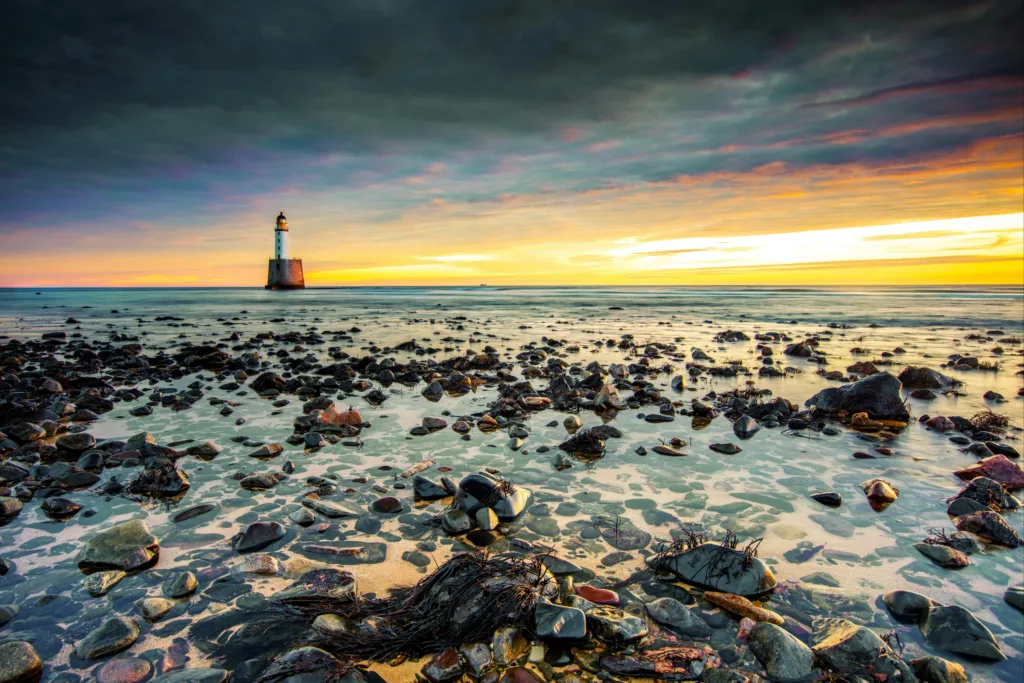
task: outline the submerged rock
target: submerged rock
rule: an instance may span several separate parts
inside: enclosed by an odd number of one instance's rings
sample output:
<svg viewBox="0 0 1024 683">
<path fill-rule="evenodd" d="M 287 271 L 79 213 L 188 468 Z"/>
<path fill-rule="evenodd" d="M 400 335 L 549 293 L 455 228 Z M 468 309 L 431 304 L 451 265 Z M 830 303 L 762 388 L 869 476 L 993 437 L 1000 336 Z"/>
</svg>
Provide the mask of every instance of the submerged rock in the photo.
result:
<svg viewBox="0 0 1024 683">
<path fill-rule="evenodd" d="M 758 596 L 772 590 L 776 584 L 776 579 L 770 569 L 758 558 L 749 556 L 743 552 L 714 543 L 706 543 L 666 558 L 655 568 L 673 573 L 681 580 L 706 589 L 748 597 Z"/>
<path fill-rule="evenodd" d="M 969 610 L 956 605 L 935 607 L 928 611 L 921 625 L 921 632 L 929 642 L 936 647 L 949 652 L 994 660 L 1003 660 L 1005 657 L 991 632 Z"/>
<path fill-rule="evenodd" d="M 910 591 L 897 590 L 884 594 L 882 598 L 884 604 L 897 620 L 901 621 L 917 623 L 921 621 L 932 607 L 938 604 L 923 595 Z"/>
<path fill-rule="evenodd" d="M 115 616 L 109 618 L 79 641 L 75 647 L 75 655 L 81 659 L 89 660 L 101 658 L 125 650 L 133 644 L 139 636 L 140 630 L 136 621 L 128 617 L 120 616 Z"/>
<path fill-rule="evenodd" d="M 586 611 L 586 625 L 594 636 L 606 642 L 620 645 L 638 640 L 648 634 L 647 623 L 642 619 L 631 615 L 618 608 L 608 605 L 598 605 Z"/>
<path fill-rule="evenodd" d="M 271 521 L 258 521 L 249 524 L 231 540 L 232 546 L 237 552 L 242 553 L 252 552 L 263 549 L 283 537 L 286 533 L 284 528 L 281 524 Z"/>
<path fill-rule="evenodd" d="M 0 683 L 29 683 L 38 680 L 43 668 L 43 663 L 35 649 L 30 643 L 16 640 L 0 643 Z"/>
<path fill-rule="evenodd" d="M 91 537 L 82 548 L 77 557 L 77 565 L 83 570 L 106 569 L 116 569 L 130 571 L 146 567 L 155 562 L 159 552 L 159 543 L 143 520 L 132 520 L 114 526 Z"/>
<path fill-rule="evenodd" d="M 645 605 L 645 609 L 650 617 L 659 624 L 683 636 L 693 638 L 709 638 L 712 633 L 710 626 L 681 602 L 669 597 L 664 597 Z"/>
<path fill-rule="evenodd" d="M 813 671 L 814 665 L 814 653 L 805 644 L 777 625 L 765 622 L 754 625 L 747 639 L 747 643 L 754 655 L 765 669 L 769 677 L 774 680 L 790 681 L 808 678 Z"/>
<path fill-rule="evenodd" d="M 351 573 L 333 568 L 327 567 L 312 570 L 302 576 L 285 589 L 275 594 L 273 600 L 286 604 L 292 604 L 343 602 L 352 602 L 356 596 L 356 583 L 355 578 Z"/>
</svg>

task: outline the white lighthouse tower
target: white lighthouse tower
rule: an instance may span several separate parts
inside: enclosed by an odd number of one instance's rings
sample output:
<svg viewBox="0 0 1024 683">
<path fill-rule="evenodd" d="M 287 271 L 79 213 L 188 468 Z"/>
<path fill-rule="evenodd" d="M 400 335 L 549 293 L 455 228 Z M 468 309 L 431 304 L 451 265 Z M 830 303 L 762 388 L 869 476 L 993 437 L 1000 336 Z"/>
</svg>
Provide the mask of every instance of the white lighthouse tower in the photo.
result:
<svg viewBox="0 0 1024 683">
<path fill-rule="evenodd" d="M 289 237 L 290 233 L 285 215 L 281 212 L 277 217 L 275 225 L 275 243 L 274 258 L 270 259 L 268 269 L 268 277 L 266 289 L 304 289 L 304 279 L 302 261 L 291 257 L 290 252 Z"/>
<path fill-rule="evenodd" d="M 275 259 L 280 260 L 286 260 L 290 258 L 289 253 L 289 234 L 286 216 L 281 212 L 276 219 L 275 236 Z"/>
</svg>

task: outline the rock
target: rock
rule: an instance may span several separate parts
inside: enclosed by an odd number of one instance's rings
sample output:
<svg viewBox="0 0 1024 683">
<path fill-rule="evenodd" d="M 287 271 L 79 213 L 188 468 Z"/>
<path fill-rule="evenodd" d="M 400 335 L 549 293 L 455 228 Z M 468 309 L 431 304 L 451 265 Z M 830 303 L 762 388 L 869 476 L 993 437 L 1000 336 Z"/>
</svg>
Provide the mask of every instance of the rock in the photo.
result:
<svg viewBox="0 0 1024 683">
<path fill-rule="evenodd" d="M 278 456 L 283 451 L 283 447 L 281 444 L 274 443 L 270 444 L 266 444 L 262 446 L 255 451 L 249 453 L 249 456 L 255 458 L 269 459 Z"/>
<path fill-rule="evenodd" d="M 198 581 L 194 573 L 190 571 L 179 571 L 163 582 L 162 591 L 165 596 L 176 599 L 186 597 L 196 590 L 198 586 Z"/>
<path fill-rule="evenodd" d="M 924 425 L 930 429 L 937 431 L 944 432 L 952 431 L 956 429 L 955 423 L 947 417 L 943 416 L 936 416 L 925 420 Z"/>
<path fill-rule="evenodd" d="M 16 605 L 0 605 L 0 628 L 4 627 L 14 619 L 17 615 L 19 610 Z"/>
<path fill-rule="evenodd" d="M 575 594 L 594 604 L 601 605 L 620 605 L 621 601 L 617 593 L 606 589 L 602 589 L 587 585 L 581 585 L 574 588 Z"/>
<path fill-rule="evenodd" d="M 283 473 L 273 472 L 263 472 L 247 476 L 240 480 L 239 484 L 243 488 L 249 490 L 264 490 L 272 488 L 277 485 L 287 477 Z"/>
<path fill-rule="evenodd" d="M 599 661 L 601 668 L 619 676 L 637 676 L 665 680 L 701 680 L 707 683 L 738 683 L 752 679 L 745 677 L 730 677 L 731 672 L 717 668 L 722 666 L 722 658 L 709 647 L 699 648 L 672 646 L 654 650 L 647 650 L 634 654 L 624 654 L 601 657 Z M 582 664 L 585 660 L 577 659 Z M 713 675 L 720 672 L 721 676 Z M 607 675 L 602 672 L 599 676 Z"/>
<path fill-rule="evenodd" d="M 784 681 L 805 679 L 810 677 L 814 667 L 814 653 L 805 644 L 777 625 L 762 621 L 754 626 L 747 639 L 747 643 L 754 655 L 765 669 L 770 679 Z"/>
<path fill-rule="evenodd" d="M 84 578 L 82 582 L 82 587 L 94 597 L 100 597 L 106 594 L 126 576 L 126 572 L 118 570 L 111 570 L 107 571 L 102 571 L 91 574 Z"/>
<path fill-rule="evenodd" d="M 901 381 L 888 372 L 881 372 L 840 387 L 829 387 L 816 394 L 806 401 L 805 405 L 830 413 L 844 410 L 852 414 L 865 411 L 873 419 L 891 419 L 905 421 L 909 418 L 909 413 L 904 405 L 900 392 L 902 387 Z"/>
<path fill-rule="evenodd" d="M 904 387 L 911 389 L 945 389 L 959 384 L 959 382 L 933 369 L 924 367 L 914 367 L 910 366 L 903 369 L 898 376 L 898 378 Z"/>
<path fill-rule="evenodd" d="M 355 517 L 359 516 L 359 513 L 337 503 L 330 501 L 307 497 L 302 500 L 302 505 L 312 510 L 329 518 L 336 519 L 341 519 Z"/>
<path fill-rule="evenodd" d="M 893 502 L 899 497 L 899 491 L 891 483 L 885 480 L 876 478 L 863 482 L 860 486 L 865 493 L 868 500 L 873 503 L 889 503 Z"/>
<path fill-rule="evenodd" d="M 972 466 L 955 471 L 955 475 L 964 480 L 969 480 L 984 476 L 997 482 L 1010 490 L 1014 490 L 1024 488 L 1024 470 L 1018 465 L 1008 459 L 1005 455 L 999 454 L 981 460 Z"/>
<path fill-rule="evenodd" d="M 123 657 L 109 660 L 99 667 L 96 672 L 96 683 L 141 683 L 149 679 L 153 668 L 150 662 L 139 657 Z"/>
<path fill-rule="evenodd" d="M 903 681 L 909 682 L 914 680 L 913 674 L 907 666 L 874 631 L 841 618 L 821 618 L 814 620 L 811 647 L 820 665 L 842 674 L 853 674 L 860 675 L 866 667 L 871 666 L 876 674 L 881 674 L 890 679 L 900 676 Z"/>
<path fill-rule="evenodd" d="M 1004 601 L 1024 613 L 1024 584 L 1020 584 L 1008 588 L 1004 593 Z"/>
<path fill-rule="evenodd" d="M 0 642 L 0 683 L 28 683 L 38 680 L 43 668 L 43 663 L 33 646 L 29 642 L 17 641 Z"/>
<path fill-rule="evenodd" d="M 0 520 L 8 520 L 17 516 L 23 508 L 23 502 L 17 498 L 6 498 L 0 498 Z"/>
<path fill-rule="evenodd" d="M 163 616 L 174 607 L 176 603 L 172 600 L 165 598 L 158 598 L 153 597 L 141 599 L 136 603 L 142 616 L 148 621 L 153 621 L 157 620 Z"/>
<path fill-rule="evenodd" d="M 404 504 L 398 499 L 391 496 L 387 496 L 376 500 L 372 505 L 372 508 L 375 512 L 389 514 L 393 514 L 401 512 L 405 510 Z"/>
<path fill-rule="evenodd" d="M 479 679 L 485 673 L 491 669 L 492 661 L 490 648 L 484 643 L 470 643 L 459 647 L 459 651 L 463 659 L 466 672 L 471 676 Z"/>
<path fill-rule="evenodd" d="M 244 572 L 265 575 L 271 575 L 280 572 L 280 566 L 278 560 L 271 555 L 260 553 L 247 555 L 239 569 Z"/>
<path fill-rule="evenodd" d="M 237 552 L 242 553 L 252 552 L 263 549 L 283 537 L 286 533 L 284 528 L 281 524 L 271 521 L 258 521 L 249 524 L 238 534 L 231 539 L 232 546 Z"/>
<path fill-rule="evenodd" d="M 360 680 L 348 677 L 339 678 L 337 674 L 341 662 L 322 649 L 310 646 L 305 646 L 288 652 L 276 659 L 260 673 L 259 680 L 277 683 L 325 683 L 329 681 L 337 681 L 337 683 L 355 683 Z"/>
<path fill-rule="evenodd" d="M 354 600 L 356 595 L 356 581 L 354 576 L 348 572 L 330 567 L 324 567 L 307 572 L 285 589 L 276 593 L 272 599 L 283 604 L 314 604 L 322 602 L 326 603 L 342 601 L 347 602 Z"/>
<path fill-rule="evenodd" d="M 492 639 L 492 647 L 494 663 L 500 668 L 514 664 L 529 648 L 529 644 L 517 628 L 510 626 L 505 626 L 497 629 L 494 633 Z"/>
<path fill-rule="evenodd" d="M 441 520 L 442 525 L 449 534 L 459 534 L 468 532 L 472 527 L 472 523 L 468 515 L 461 510 L 448 510 L 443 513 Z"/>
<path fill-rule="evenodd" d="M 934 646 L 940 649 L 958 654 L 994 660 L 1003 660 L 1005 657 L 991 632 L 969 610 L 956 605 L 935 607 L 928 611 L 921 625 L 922 634 Z"/>
<path fill-rule="evenodd" d="M 841 494 L 834 492 L 820 492 L 811 495 L 811 498 L 824 505 L 830 507 L 841 507 L 843 500 Z"/>
<path fill-rule="evenodd" d="M 188 454 L 205 460 L 212 459 L 223 451 L 222 447 L 217 445 L 211 441 L 206 441 L 198 445 L 188 447 L 186 451 Z"/>
<path fill-rule="evenodd" d="M 970 561 L 968 557 L 959 551 L 946 545 L 919 543 L 914 545 L 915 549 L 939 566 L 949 569 L 957 569 L 970 565 Z"/>
<path fill-rule="evenodd" d="M 730 455 L 737 454 L 743 450 L 734 444 L 728 443 L 714 443 L 709 446 L 709 449 L 718 453 Z"/>
<path fill-rule="evenodd" d="M 600 605 L 586 611 L 586 620 L 588 627 L 594 636 L 606 642 L 621 645 L 635 641 L 647 635 L 648 631 L 647 623 L 642 619 L 628 614 L 618 608 L 607 605 Z"/>
<path fill-rule="evenodd" d="M 77 557 L 77 565 L 83 570 L 106 569 L 116 569 L 131 571 L 146 567 L 155 562 L 159 552 L 159 543 L 143 520 L 132 520 L 114 526 L 91 537 L 82 548 Z"/>
<path fill-rule="evenodd" d="M 583 569 L 574 563 L 558 556 L 549 554 L 545 554 L 541 556 L 541 560 L 545 567 L 553 575 L 558 576 L 562 576 L 579 573 Z"/>
<path fill-rule="evenodd" d="M 494 530 L 498 527 L 499 523 L 498 517 L 492 509 L 488 508 L 480 508 L 475 514 L 475 518 L 479 529 L 486 531 Z"/>
<path fill-rule="evenodd" d="M 86 432 L 80 432 L 78 433 L 66 434 L 57 438 L 55 444 L 59 449 L 76 453 L 80 453 L 95 447 L 96 443 L 96 438 Z"/>
<path fill-rule="evenodd" d="M 140 630 L 136 621 L 128 617 L 120 616 L 115 616 L 107 619 L 78 642 L 75 647 L 75 655 L 81 659 L 89 660 L 102 658 L 129 648 L 139 636 Z"/>
<path fill-rule="evenodd" d="M 965 515 L 975 512 L 989 510 L 990 508 L 975 500 L 968 498 L 956 498 L 952 500 L 947 508 L 947 514 L 954 517 Z"/>
<path fill-rule="evenodd" d="M 973 533 L 987 540 L 1012 548 L 1020 547 L 1024 542 L 1013 528 L 1009 526 L 1000 514 L 989 510 L 985 510 L 960 516 L 955 519 L 954 523 L 958 530 Z"/>
<path fill-rule="evenodd" d="M 538 638 L 549 640 L 579 640 L 585 638 L 587 631 L 587 623 L 583 610 L 571 607 L 565 607 L 542 601 L 537 603 L 535 610 L 535 632 Z"/>
<path fill-rule="evenodd" d="M 436 500 L 445 498 L 451 495 L 446 489 L 439 485 L 420 475 L 415 475 L 412 482 L 415 496 L 419 499 L 424 500 Z"/>
<path fill-rule="evenodd" d="M 749 439 L 761 429 L 761 425 L 749 415 L 743 415 L 733 423 L 733 430 L 737 437 L 741 439 Z"/>
<path fill-rule="evenodd" d="M 705 589 L 729 593 L 746 597 L 758 596 L 774 588 L 776 584 L 776 580 L 770 569 L 759 558 L 753 557 L 748 560 L 745 553 L 714 543 L 709 542 L 666 558 L 660 568 L 675 574 L 681 580 Z"/>
<path fill-rule="evenodd" d="M 186 668 L 171 671 L 158 676 L 152 679 L 149 683 L 225 683 L 230 673 L 226 670 L 214 668 Z"/>
<path fill-rule="evenodd" d="M 741 596 L 711 591 L 706 591 L 703 597 L 713 604 L 738 616 L 749 618 L 756 622 L 765 622 L 778 625 L 785 623 L 783 617 L 774 612 L 760 607 L 754 604 L 749 600 Z"/>
<path fill-rule="evenodd" d="M 897 590 L 886 593 L 882 597 L 883 602 L 896 619 L 900 621 L 919 623 L 933 606 L 938 604 L 926 596 L 910 591 Z"/>
<path fill-rule="evenodd" d="M 922 683 L 967 683 L 968 679 L 964 667 L 957 663 L 935 656 L 928 656 L 911 660 L 909 664 Z"/>
<path fill-rule="evenodd" d="M 644 605 L 649 616 L 661 625 L 670 629 L 680 635 L 690 638 L 709 638 L 713 632 L 707 623 L 679 601 L 669 597 L 664 597 Z"/>
<path fill-rule="evenodd" d="M 303 507 L 296 510 L 289 514 L 288 517 L 297 524 L 304 527 L 311 526 L 316 520 L 315 516 L 308 508 Z"/>
<path fill-rule="evenodd" d="M 567 431 L 574 432 L 583 426 L 583 421 L 578 415 L 569 415 L 563 420 L 563 425 Z"/>
<path fill-rule="evenodd" d="M 427 680 L 433 683 L 439 683 L 455 680 L 463 675 L 463 667 L 459 655 L 455 648 L 450 647 L 435 655 L 423 668 L 422 671 Z"/>
</svg>

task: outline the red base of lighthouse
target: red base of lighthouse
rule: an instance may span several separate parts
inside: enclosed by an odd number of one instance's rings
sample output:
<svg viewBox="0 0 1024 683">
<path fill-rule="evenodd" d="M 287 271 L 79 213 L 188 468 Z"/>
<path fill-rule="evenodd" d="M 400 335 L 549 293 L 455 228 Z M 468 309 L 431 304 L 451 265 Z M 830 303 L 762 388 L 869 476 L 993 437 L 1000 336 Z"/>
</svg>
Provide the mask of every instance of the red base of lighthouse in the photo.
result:
<svg viewBox="0 0 1024 683">
<path fill-rule="evenodd" d="M 265 290 L 305 289 L 302 261 L 301 259 L 269 259 L 267 284 Z"/>
</svg>

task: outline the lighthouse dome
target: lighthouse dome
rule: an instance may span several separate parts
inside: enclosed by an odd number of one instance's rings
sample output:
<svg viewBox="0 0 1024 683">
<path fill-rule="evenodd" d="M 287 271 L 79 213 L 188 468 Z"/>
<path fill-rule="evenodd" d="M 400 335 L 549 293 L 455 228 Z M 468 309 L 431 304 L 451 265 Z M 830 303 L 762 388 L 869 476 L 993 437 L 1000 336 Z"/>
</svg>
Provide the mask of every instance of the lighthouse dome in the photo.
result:
<svg viewBox="0 0 1024 683">
<path fill-rule="evenodd" d="M 287 230 L 287 221 L 285 215 L 281 211 L 276 220 L 276 225 L 278 229 Z"/>
</svg>

